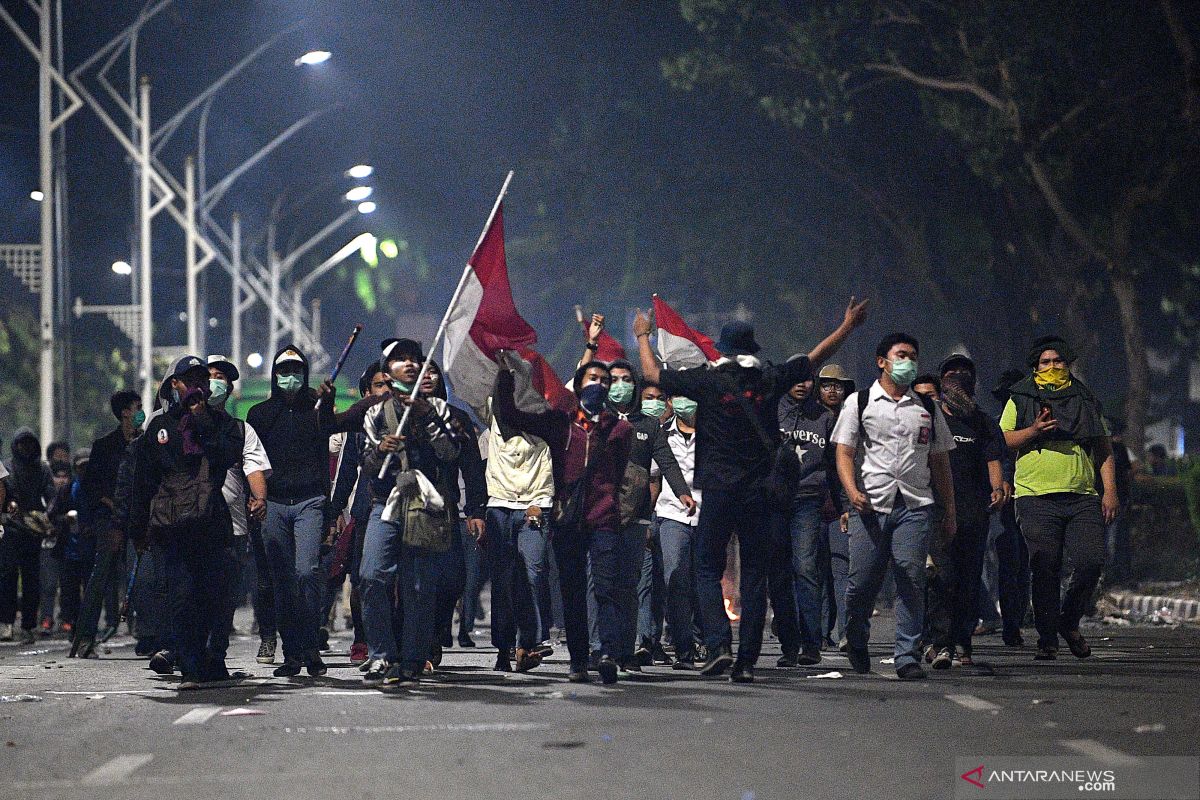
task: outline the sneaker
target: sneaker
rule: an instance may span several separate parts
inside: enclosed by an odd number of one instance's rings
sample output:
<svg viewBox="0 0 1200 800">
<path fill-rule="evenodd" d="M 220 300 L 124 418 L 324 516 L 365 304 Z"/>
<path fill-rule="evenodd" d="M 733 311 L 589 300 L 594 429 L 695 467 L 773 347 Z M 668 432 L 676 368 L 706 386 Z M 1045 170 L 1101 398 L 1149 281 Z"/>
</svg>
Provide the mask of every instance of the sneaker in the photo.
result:
<svg viewBox="0 0 1200 800">
<path fill-rule="evenodd" d="M 0 624 L 0 642 L 10 642 L 14 641 L 14 627 L 12 623 Z"/>
<path fill-rule="evenodd" d="M 839 652 L 846 653 L 849 651 L 849 644 L 847 638 L 843 637 L 839 641 L 837 645 L 837 649 Z"/>
<path fill-rule="evenodd" d="M 609 685 L 617 683 L 619 669 L 615 661 L 610 656 L 602 656 L 597 666 L 597 671 L 601 678 L 602 683 Z"/>
<path fill-rule="evenodd" d="M 734 662 L 734 658 L 731 651 L 728 646 L 721 646 L 711 653 L 708 659 L 703 664 L 700 669 L 701 674 L 708 677 L 719 676 L 723 674 Z"/>
<path fill-rule="evenodd" d="M 652 650 L 651 656 L 652 660 L 652 664 L 661 665 L 667 665 L 672 663 L 672 658 L 667 652 L 665 648 L 660 645 L 656 645 Z"/>
<path fill-rule="evenodd" d="M 847 648 L 847 654 L 851 666 L 856 673 L 861 674 L 867 674 L 871 672 L 871 664 L 869 652 L 866 648 Z"/>
<path fill-rule="evenodd" d="M 930 663 L 933 669 L 938 670 L 946 670 L 951 668 L 953 661 L 953 655 L 948 648 L 942 648 L 937 651 Z"/>
<path fill-rule="evenodd" d="M 531 648 L 530 652 L 537 655 L 543 660 L 554 654 L 554 646 L 548 639 Z"/>
<path fill-rule="evenodd" d="M 329 630 L 322 626 L 318 631 L 317 650 L 320 652 L 325 652 L 329 651 Z"/>
<path fill-rule="evenodd" d="M 273 664 L 275 660 L 277 644 L 277 639 L 273 636 L 269 639 L 263 639 L 260 644 L 256 658 L 256 662 L 260 664 Z"/>
<path fill-rule="evenodd" d="M 476 647 L 476 644 L 468 633 L 460 633 L 457 640 L 460 648 L 472 648 Z"/>
<path fill-rule="evenodd" d="M 351 666 L 359 667 L 365 663 L 368 659 L 368 649 L 365 642 L 354 642 L 351 646 L 349 656 L 349 662 Z"/>
<path fill-rule="evenodd" d="M 384 674 L 380 682 L 380 689 L 386 690 L 399 688 L 400 684 L 411 682 L 416 680 L 416 676 L 404 670 L 400 664 L 391 664 Z"/>
<path fill-rule="evenodd" d="M 1012 635 L 1004 635 L 1003 640 L 1005 646 L 1012 647 L 1020 647 L 1024 646 L 1024 641 L 1023 636 L 1019 633 Z"/>
<path fill-rule="evenodd" d="M 515 667 L 515 671 L 519 673 L 529 672 L 539 666 L 542 661 L 541 655 L 535 650 L 526 650 L 519 647 L 516 651 Z"/>
<path fill-rule="evenodd" d="M 96 642 L 90 640 L 83 642 L 75 657 L 82 659 L 98 659 L 99 657 L 96 648 Z"/>
<path fill-rule="evenodd" d="M 1041 646 L 1040 644 L 1035 651 L 1034 660 L 1044 661 L 1055 660 L 1057 656 L 1057 647 Z"/>
<path fill-rule="evenodd" d="M 29 645 L 34 644 L 37 640 L 37 636 L 33 629 L 23 629 L 19 638 L 19 644 L 24 645 Z"/>
<path fill-rule="evenodd" d="M 619 663 L 616 674 L 619 681 L 629 681 L 633 676 L 634 672 L 629 665 Z"/>
<path fill-rule="evenodd" d="M 134 654 L 141 657 L 150 657 L 160 649 L 158 641 L 155 637 L 144 637 L 146 638 L 136 639 Z"/>
<path fill-rule="evenodd" d="M 201 684 L 201 678 L 197 675 L 185 675 L 178 685 L 178 690 L 183 691 L 195 690 L 200 688 Z"/>
<path fill-rule="evenodd" d="M 794 654 L 784 653 L 778 660 L 776 666 L 782 668 L 794 668 L 799 666 L 799 654 Z"/>
<path fill-rule="evenodd" d="M 584 684 L 593 682 L 592 681 L 585 666 L 572 667 L 567 677 L 569 683 Z"/>
<path fill-rule="evenodd" d="M 643 645 L 638 647 L 635 651 L 633 657 L 636 663 L 641 666 L 651 666 L 653 663 L 653 653 L 651 649 Z"/>
<path fill-rule="evenodd" d="M 729 680 L 733 683 L 752 683 L 754 680 L 754 667 L 749 664 L 736 663 L 731 672 Z"/>
<path fill-rule="evenodd" d="M 1069 632 L 1063 632 L 1061 634 L 1066 641 L 1068 648 L 1073 655 L 1080 659 L 1086 658 L 1091 655 L 1091 649 L 1087 642 L 1077 630 Z"/>
<path fill-rule="evenodd" d="M 916 663 L 908 663 L 897 669 L 897 675 L 900 680 L 909 681 L 921 680 L 927 677 L 925 671 Z"/>
<path fill-rule="evenodd" d="M 148 666 L 155 673 L 161 675 L 169 675 L 174 673 L 174 664 L 173 653 L 167 650 L 160 650 L 150 658 Z M 79 657 L 86 658 L 81 648 Z M 89 644 L 92 650 L 94 650 L 94 644 L 85 643 L 85 646 Z"/>
<path fill-rule="evenodd" d="M 492 669 L 494 671 L 507 673 L 513 671 L 511 660 L 506 653 L 498 653 Z"/>
<path fill-rule="evenodd" d="M 274 677 L 294 677 L 300 674 L 302 667 L 301 661 L 297 660 L 285 658 L 284 662 L 272 672 Z"/>
<path fill-rule="evenodd" d="M 307 655 L 305 662 L 305 667 L 310 677 L 319 677 L 327 674 L 327 667 L 321 658 L 319 652 L 313 651 Z"/>
<path fill-rule="evenodd" d="M 201 676 L 201 681 L 205 683 L 224 682 L 233 680 L 233 676 L 230 674 L 224 661 L 210 661 L 205 667 Z"/>
<path fill-rule="evenodd" d="M 819 664 L 822 659 L 821 653 L 819 649 L 813 649 L 807 648 L 796 658 L 798 665 L 803 666 L 809 666 Z"/>
<path fill-rule="evenodd" d="M 372 659 L 359 668 L 364 671 L 363 684 L 371 686 L 376 686 L 382 684 L 385 676 L 392 665 L 382 659 Z"/>
<path fill-rule="evenodd" d="M 686 655 L 682 656 L 676 656 L 671 663 L 671 668 L 674 670 L 685 671 L 692 671 L 696 669 L 694 658 L 690 655 Z"/>
</svg>

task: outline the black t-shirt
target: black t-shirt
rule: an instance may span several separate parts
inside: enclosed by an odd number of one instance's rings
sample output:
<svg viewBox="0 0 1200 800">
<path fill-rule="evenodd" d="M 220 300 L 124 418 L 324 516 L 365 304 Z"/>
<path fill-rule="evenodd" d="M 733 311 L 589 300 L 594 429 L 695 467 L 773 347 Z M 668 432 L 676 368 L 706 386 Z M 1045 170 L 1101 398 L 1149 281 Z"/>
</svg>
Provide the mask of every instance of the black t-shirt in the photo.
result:
<svg viewBox="0 0 1200 800">
<path fill-rule="evenodd" d="M 977 410 L 971 417 L 965 418 L 943 414 L 955 442 L 955 447 L 949 453 L 956 505 L 960 508 L 972 508 L 982 504 L 986 506 L 990 501 L 991 485 L 987 464 L 990 460 L 1001 460 L 1002 448 L 994 423 L 981 412 Z"/>
<path fill-rule="evenodd" d="M 686 396 L 698 402 L 696 466 L 693 486 L 703 490 L 726 490 L 742 488 L 765 477 L 770 470 L 773 455 L 746 414 L 738 397 L 744 398 L 756 416 L 763 431 L 777 440 L 779 428 L 777 410 L 778 399 L 792 386 L 812 377 L 808 356 L 802 356 L 781 365 L 766 364 L 762 369 L 749 369 L 730 365 L 718 368 L 705 367 L 687 370 L 661 370 L 660 384 L 666 394 Z"/>
</svg>

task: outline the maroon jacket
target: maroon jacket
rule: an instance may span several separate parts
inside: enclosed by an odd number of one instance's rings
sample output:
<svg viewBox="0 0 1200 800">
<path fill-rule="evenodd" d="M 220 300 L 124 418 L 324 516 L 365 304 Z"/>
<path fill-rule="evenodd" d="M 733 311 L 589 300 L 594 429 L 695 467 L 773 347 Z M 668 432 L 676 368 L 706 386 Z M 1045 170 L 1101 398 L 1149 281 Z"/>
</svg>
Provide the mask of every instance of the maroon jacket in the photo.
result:
<svg viewBox="0 0 1200 800">
<path fill-rule="evenodd" d="M 594 463 L 585 501 L 587 530 L 619 530 L 619 493 L 626 465 L 630 456 L 633 426 L 606 410 L 594 424 L 577 414 L 573 417 L 554 409 L 538 413 L 523 412 L 515 406 L 513 374 L 502 369 L 497 385 L 493 410 L 502 430 L 508 428 L 536 436 L 547 442 L 552 458 L 556 498 L 563 502 L 569 497 L 571 488 L 583 475 L 588 463 Z"/>
</svg>

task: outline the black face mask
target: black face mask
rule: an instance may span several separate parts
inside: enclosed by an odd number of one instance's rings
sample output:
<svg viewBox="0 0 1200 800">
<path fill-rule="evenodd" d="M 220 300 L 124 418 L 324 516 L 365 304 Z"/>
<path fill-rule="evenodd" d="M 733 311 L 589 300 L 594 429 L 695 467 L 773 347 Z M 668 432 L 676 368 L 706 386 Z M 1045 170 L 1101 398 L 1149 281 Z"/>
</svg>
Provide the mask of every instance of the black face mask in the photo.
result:
<svg viewBox="0 0 1200 800">
<path fill-rule="evenodd" d="M 976 409 L 975 394 L 975 377 L 962 373 L 952 373 L 945 376 L 942 380 L 942 393 L 944 401 L 956 416 L 964 416 L 970 414 Z"/>
</svg>

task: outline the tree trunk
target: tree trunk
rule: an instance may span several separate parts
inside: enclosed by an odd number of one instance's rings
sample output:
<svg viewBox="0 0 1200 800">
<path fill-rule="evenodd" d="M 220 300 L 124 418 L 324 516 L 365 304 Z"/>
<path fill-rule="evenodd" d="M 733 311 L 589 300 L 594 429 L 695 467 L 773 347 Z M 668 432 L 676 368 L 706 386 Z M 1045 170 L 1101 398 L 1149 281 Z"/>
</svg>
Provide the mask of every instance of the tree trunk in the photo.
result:
<svg viewBox="0 0 1200 800">
<path fill-rule="evenodd" d="M 1112 291 L 1117 302 L 1123 335 L 1128 377 L 1128 391 L 1125 403 L 1126 427 L 1124 441 L 1136 455 L 1143 451 L 1149 390 L 1149 367 L 1137 291 L 1132 277 L 1125 272 L 1114 272 L 1112 279 Z"/>
</svg>

